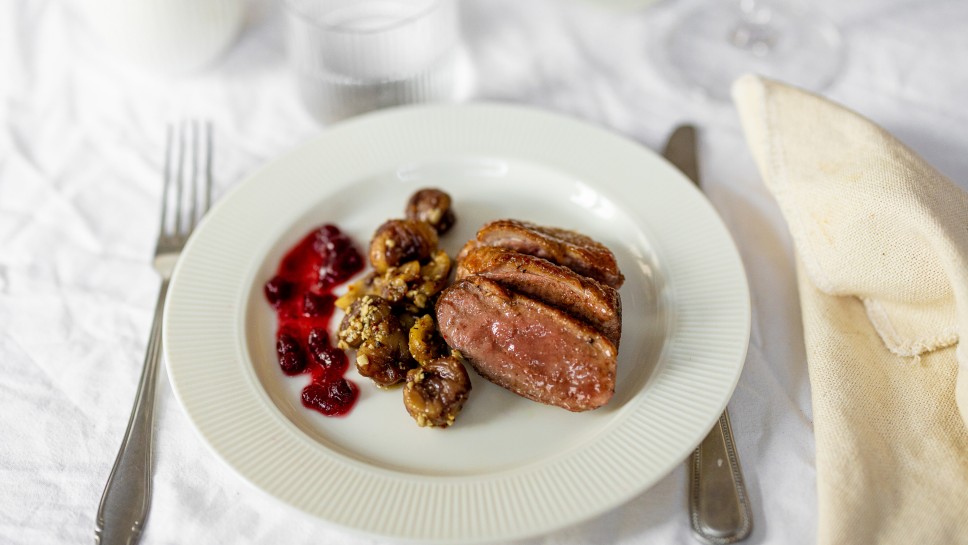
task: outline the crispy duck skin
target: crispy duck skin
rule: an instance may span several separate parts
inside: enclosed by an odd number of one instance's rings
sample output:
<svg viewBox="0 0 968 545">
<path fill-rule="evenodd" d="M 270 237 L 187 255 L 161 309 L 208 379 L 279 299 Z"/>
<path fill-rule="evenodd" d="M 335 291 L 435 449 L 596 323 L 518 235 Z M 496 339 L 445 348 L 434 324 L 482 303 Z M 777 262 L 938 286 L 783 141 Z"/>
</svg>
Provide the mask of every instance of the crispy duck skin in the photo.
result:
<svg viewBox="0 0 968 545">
<path fill-rule="evenodd" d="M 546 259 L 498 247 L 479 246 L 469 251 L 458 264 L 457 280 L 476 274 L 494 280 L 504 287 L 565 311 L 584 320 L 601 332 L 618 348 L 621 335 L 621 300 L 617 290 L 589 277 L 582 276 L 567 268 L 552 263 Z"/>
<path fill-rule="evenodd" d="M 467 243 L 458 256 L 459 261 L 476 246 L 493 246 L 506 248 L 546 259 L 554 263 L 568 268 L 584 276 L 588 276 L 617 289 L 624 283 L 624 277 L 619 269 L 614 254 L 605 246 L 589 237 L 573 231 L 553 227 L 539 226 L 529 222 L 510 219 L 502 219 L 487 223 L 477 233 L 476 239 Z"/>
<path fill-rule="evenodd" d="M 559 309 L 506 289 L 496 282 L 479 275 L 472 275 L 457 282 L 442 292 L 436 306 L 438 328 L 446 342 L 461 353 L 477 372 L 489 380 L 523 397 L 576 412 L 594 409 L 606 404 L 614 393 L 617 350 L 614 344 L 587 323 Z"/>
</svg>

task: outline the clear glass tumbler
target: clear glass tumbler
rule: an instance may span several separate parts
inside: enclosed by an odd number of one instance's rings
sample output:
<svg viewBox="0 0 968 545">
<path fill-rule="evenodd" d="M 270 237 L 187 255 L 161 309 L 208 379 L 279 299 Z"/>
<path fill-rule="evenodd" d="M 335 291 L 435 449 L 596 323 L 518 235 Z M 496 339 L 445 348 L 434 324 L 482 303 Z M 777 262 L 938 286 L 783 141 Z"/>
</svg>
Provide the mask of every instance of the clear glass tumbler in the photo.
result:
<svg viewBox="0 0 968 545">
<path fill-rule="evenodd" d="M 289 55 L 301 97 L 308 110 L 320 121 L 328 123 L 380 108 L 418 102 L 449 101 L 463 98 L 469 86 L 469 68 L 462 48 L 456 0 L 286 0 Z"/>
</svg>

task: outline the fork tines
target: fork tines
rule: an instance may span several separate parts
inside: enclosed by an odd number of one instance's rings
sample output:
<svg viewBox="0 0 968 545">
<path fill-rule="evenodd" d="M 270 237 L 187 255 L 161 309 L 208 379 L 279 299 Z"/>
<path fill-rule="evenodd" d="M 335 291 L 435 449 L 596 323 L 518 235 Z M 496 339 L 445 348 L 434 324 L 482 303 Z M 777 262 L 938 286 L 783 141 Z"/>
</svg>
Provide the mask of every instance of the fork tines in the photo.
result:
<svg viewBox="0 0 968 545">
<path fill-rule="evenodd" d="M 211 202 L 212 167 L 212 122 L 193 119 L 183 121 L 177 124 L 169 124 L 167 128 L 164 174 L 163 202 L 161 216 L 160 235 L 178 238 L 187 237 L 194 228 L 201 215 L 208 210 Z"/>
</svg>

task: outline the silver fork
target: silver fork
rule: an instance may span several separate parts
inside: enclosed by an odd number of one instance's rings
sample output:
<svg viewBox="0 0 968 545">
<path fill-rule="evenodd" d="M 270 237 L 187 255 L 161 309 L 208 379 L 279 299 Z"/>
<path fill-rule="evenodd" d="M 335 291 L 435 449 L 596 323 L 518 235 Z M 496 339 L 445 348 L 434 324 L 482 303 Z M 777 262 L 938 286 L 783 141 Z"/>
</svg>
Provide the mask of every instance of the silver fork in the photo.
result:
<svg viewBox="0 0 968 545">
<path fill-rule="evenodd" d="M 211 201 L 211 172 L 212 138 L 210 123 L 194 121 L 180 123 L 178 127 L 169 126 L 167 132 L 161 222 L 153 264 L 162 280 L 150 333 L 146 356 L 132 411 L 120 449 L 102 495 L 96 519 L 95 542 L 102 545 L 136 544 L 140 539 L 151 500 L 151 466 L 152 434 L 155 385 L 162 353 L 161 342 L 163 308 L 174 266 L 189 236 L 200 218 L 209 208 Z M 188 162 L 191 173 L 186 177 L 185 169 Z M 190 186 L 186 192 L 186 178 Z"/>
</svg>

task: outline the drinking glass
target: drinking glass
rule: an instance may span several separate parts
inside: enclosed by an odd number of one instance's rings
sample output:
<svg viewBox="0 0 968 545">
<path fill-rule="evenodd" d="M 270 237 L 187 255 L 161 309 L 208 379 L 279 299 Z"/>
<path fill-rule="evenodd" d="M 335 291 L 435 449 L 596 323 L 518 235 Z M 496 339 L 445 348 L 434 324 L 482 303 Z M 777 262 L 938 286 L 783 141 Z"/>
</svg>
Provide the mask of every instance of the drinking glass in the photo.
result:
<svg viewBox="0 0 968 545">
<path fill-rule="evenodd" d="M 418 102 L 458 100 L 465 97 L 469 84 L 469 67 L 462 47 L 456 0 L 286 0 L 289 55 L 299 91 L 305 106 L 318 120 L 327 123 L 379 108 Z"/>
<path fill-rule="evenodd" d="M 664 47 L 658 48 L 662 53 L 665 69 L 680 84 L 715 99 L 729 100 L 731 82 L 745 73 L 755 73 L 812 91 L 820 91 L 830 84 L 839 72 L 843 62 L 843 48 L 841 36 L 836 27 L 813 9 L 794 0 L 704 0 L 697 8 L 681 17 L 668 33 Z"/>
</svg>

